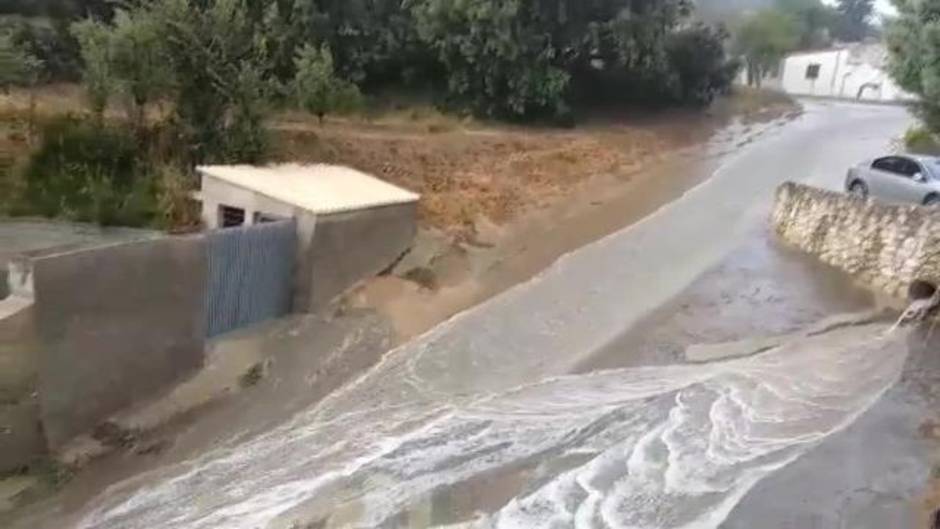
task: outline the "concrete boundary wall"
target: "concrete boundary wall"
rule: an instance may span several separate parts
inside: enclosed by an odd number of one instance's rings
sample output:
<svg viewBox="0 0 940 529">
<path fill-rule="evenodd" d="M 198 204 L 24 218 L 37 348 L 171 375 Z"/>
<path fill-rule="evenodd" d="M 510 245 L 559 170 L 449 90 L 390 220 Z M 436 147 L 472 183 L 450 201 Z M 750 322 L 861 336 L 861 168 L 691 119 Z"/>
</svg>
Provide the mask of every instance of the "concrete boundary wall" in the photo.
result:
<svg viewBox="0 0 940 529">
<path fill-rule="evenodd" d="M 41 426 L 38 400 L 36 396 L 38 373 L 38 357 L 39 349 L 36 338 L 33 300 L 27 297 L 11 296 L 0 301 L 0 473 L 16 470 L 45 453 L 46 449 Z"/>
<path fill-rule="evenodd" d="M 98 244 L 69 244 L 12 254 L 5 260 L 6 284 L 0 300 L 0 473 L 16 469 L 49 452 L 55 453 L 79 436 L 90 433 L 123 408 L 159 394 L 202 365 L 207 334 L 207 310 L 209 295 L 209 233 L 189 236 L 154 236 L 144 239 Z M 245 274 L 246 290 L 269 289 L 274 277 L 280 287 L 275 311 L 263 315 L 275 316 L 288 310 L 321 312 L 357 282 L 387 269 L 411 246 L 415 232 L 416 203 L 408 203 L 302 218 L 285 224 L 291 227 L 274 240 L 268 232 L 280 226 L 266 225 L 244 228 L 260 236 L 249 249 L 261 264 L 275 264 L 271 277 Z M 241 290 L 222 286 L 230 296 L 220 303 L 242 308 Z M 292 242 L 285 256 L 265 250 L 267 243 Z M 236 327 L 256 320 L 253 313 L 233 323 Z"/>
<path fill-rule="evenodd" d="M 310 266 L 304 272 L 309 274 L 312 293 L 305 309 L 311 312 L 321 312 L 328 308 L 332 302 L 361 280 L 378 274 L 393 264 L 412 244 L 416 231 L 416 203 L 407 203 L 317 216 L 313 240 L 306 255 L 301 260 Z"/>
<path fill-rule="evenodd" d="M 940 285 L 940 210 L 919 206 L 895 205 L 860 199 L 844 194 L 788 182 L 778 188 L 772 219 L 776 232 L 786 242 L 853 276 L 864 284 L 889 295 L 900 298 L 906 297 L 911 284 L 917 281 L 927 282 L 935 286 Z"/>
<path fill-rule="evenodd" d="M 91 431 L 111 414 L 132 403 L 151 396 L 201 365 L 204 352 L 204 317 L 206 278 L 206 250 L 204 236 L 166 238 L 121 244 L 46 256 L 32 261 L 36 327 L 41 347 L 39 366 L 39 404 L 47 442 L 54 451 L 76 435 Z"/>
</svg>

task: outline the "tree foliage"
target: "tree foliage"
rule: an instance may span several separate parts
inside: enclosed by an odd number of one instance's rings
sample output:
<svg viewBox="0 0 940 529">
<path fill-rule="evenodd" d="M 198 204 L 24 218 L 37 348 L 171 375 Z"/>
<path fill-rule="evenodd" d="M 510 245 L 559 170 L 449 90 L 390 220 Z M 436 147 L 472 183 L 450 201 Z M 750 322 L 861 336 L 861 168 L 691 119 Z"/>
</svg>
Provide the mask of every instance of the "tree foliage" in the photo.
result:
<svg viewBox="0 0 940 529">
<path fill-rule="evenodd" d="M 296 58 L 296 74 L 293 84 L 293 88 L 296 99 L 301 108 L 317 116 L 321 122 L 327 113 L 353 110 L 360 105 L 361 95 L 356 85 L 335 76 L 333 57 L 329 47 L 325 44 L 319 47 L 308 45 L 299 51 Z"/>
<path fill-rule="evenodd" d="M 42 67 L 39 73 L 41 78 L 53 81 L 76 81 L 80 75 L 78 51 L 78 46 L 71 34 L 58 25 L 45 18 L 29 18 L 17 16 L 0 17 L 0 32 L 7 33 L 15 45 L 40 61 Z"/>
<path fill-rule="evenodd" d="M 874 0 L 838 0 L 837 7 L 837 11 L 841 15 L 837 32 L 840 39 L 848 41 L 859 41 L 870 35 L 872 31 L 871 21 L 874 11 Z"/>
<path fill-rule="evenodd" d="M 121 94 L 129 105 L 131 121 L 139 131 L 144 128 L 147 107 L 159 99 L 172 101 L 173 119 L 184 145 L 190 147 L 184 156 L 196 163 L 211 160 L 257 161 L 265 150 L 264 115 L 275 86 L 266 63 L 260 35 L 254 21 L 249 18 L 248 0 L 217 0 L 208 4 L 198 0 L 156 0 L 126 11 L 118 10 L 109 24 L 89 18 L 74 25 L 74 32 L 80 43 L 84 65 L 84 81 L 94 113 L 100 116 L 114 94 Z"/>
<path fill-rule="evenodd" d="M 775 6 L 781 13 L 790 17 L 794 25 L 798 41 L 796 45 L 798 49 L 808 49 L 825 47 L 831 44 L 832 40 L 840 26 L 840 14 L 832 7 L 825 4 L 820 0 L 776 0 Z"/>
<path fill-rule="evenodd" d="M 522 0 L 422 0 L 414 3 L 413 10 L 419 35 L 433 52 L 447 73 L 446 86 L 452 102 L 464 102 L 485 115 L 509 117 L 544 113 L 559 114 L 565 111 L 565 97 L 570 75 L 563 67 L 563 60 L 552 38 L 552 27 L 542 26 L 535 3 Z"/>
<path fill-rule="evenodd" d="M 69 78 L 69 68 L 78 65 L 96 121 L 64 124 L 44 131 L 43 142 L 27 172 L 29 202 L 39 213 L 107 222 L 135 223 L 154 216 L 152 200 L 158 195 L 154 166 L 190 167 L 199 163 L 261 162 L 268 143 L 265 119 L 272 105 L 294 103 L 320 117 L 359 105 L 364 93 L 418 89 L 457 111 L 515 120 L 571 119 L 574 107 L 599 101 L 668 104 L 706 104 L 729 87 L 738 65 L 726 55 L 728 34 L 721 28 L 697 24 L 692 18 L 693 0 L 34 0 L 0 0 L 0 8 L 18 15 L 11 38 L 0 42 L 0 74 L 14 79 L 22 52 L 40 59 L 50 79 Z M 105 111 L 126 108 L 126 122 L 116 124 Z M 162 112 L 147 112 L 158 104 Z"/>
<path fill-rule="evenodd" d="M 115 7 L 124 2 L 117 0 L 0 0 L 0 16 L 0 22 L 11 35 L 15 43 L 40 60 L 43 66 L 41 77 L 54 81 L 74 81 L 80 77 L 80 62 L 79 43 L 73 38 L 70 28 L 75 21 L 85 18 L 107 21 L 113 16 Z"/>
<path fill-rule="evenodd" d="M 160 20 L 150 16 L 133 16 L 130 12 L 121 10 L 116 13 L 111 26 L 109 42 L 110 49 L 109 58 L 112 64 L 111 74 L 118 80 L 117 89 L 131 109 L 134 126 L 139 129 L 144 125 L 146 111 L 149 105 L 165 95 L 174 82 L 174 73 L 170 67 L 170 62 L 162 45 L 163 37 Z"/>
<path fill-rule="evenodd" d="M 565 114 L 571 105 L 573 93 L 597 96 L 617 93 L 620 99 L 673 101 L 675 94 L 694 94 L 697 90 L 673 90 L 678 78 L 691 79 L 694 75 L 692 71 L 680 76 L 676 65 L 690 66 L 688 62 L 670 61 L 669 46 L 672 38 L 686 25 L 692 6 L 687 0 L 601 0 L 590 2 L 557 0 L 416 0 L 411 5 L 419 37 L 441 64 L 450 101 L 487 115 L 513 117 Z M 697 66 L 724 73 L 729 63 L 721 48 L 722 34 L 715 32 L 697 33 L 697 38 L 712 38 L 709 48 L 721 53 L 699 56 L 707 61 Z"/>
<path fill-rule="evenodd" d="M 704 53 L 699 57 L 713 62 L 697 64 L 669 57 L 694 35 L 707 51 L 719 50 L 723 33 L 695 29 L 689 20 L 693 0 L 259 0 L 38 0 L 34 3 L 6 0 L 8 10 L 53 21 L 53 27 L 83 19 L 61 42 L 82 40 L 83 75 L 96 106 L 118 94 L 142 117 L 145 106 L 166 91 L 177 104 L 176 113 L 201 152 L 215 150 L 220 139 L 216 133 L 239 112 L 228 112 L 227 106 L 247 97 L 232 82 L 252 69 L 255 80 L 292 83 L 298 70 L 297 54 L 307 46 L 330 49 L 336 76 L 370 91 L 404 85 L 433 89 L 454 107 L 486 115 L 519 118 L 564 115 L 575 101 L 577 89 L 603 83 L 601 93 L 624 94 L 629 100 L 670 102 L 687 97 L 701 99 L 701 89 L 676 86 L 683 80 L 704 78 L 693 70 L 708 68 L 710 79 L 722 79 L 729 62 L 723 54 Z M 47 48 L 37 33 L 25 38 L 38 48 Z M 171 88 L 147 80 L 173 81 Z M 52 55 L 67 56 L 67 46 Z"/>
<path fill-rule="evenodd" d="M 902 88 L 921 97 L 916 107 L 927 128 L 934 132 L 940 132 L 940 0 L 900 0 L 895 3 L 898 10 L 898 16 L 888 24 L 886 36 L 889 52 L 889 70 L 894 78 Z"/>
<path fill-rule="evenodd" d="M 427 63 L 428 57 L 426 49 L 419 41 L 416 27 L 407 3 L 400 0 L 303 0 L 297 3 L 300 13 L 301 32 L 298 36 L 302 42 L 319 46 L 328 45 L 334 57 L 338 75 L 365 86 L 392 81 L 400 81 L 404 77 L 414 77 Z"/>
<path fill-rule="evenodd" d="M 152 5 L 143 9 L 158 20 L 169 64 L 174 73 L 175 84 L 172 95 L 174 112 L 184 143 L 190 146 L 189 157 L 196 161 L 222 160 L 256 161 L 263 155 L 266 142 L 264 132 L 260 128 L 269 98 L 276 88 L 266 63 L 258 21 L 251 19 L 250 0 L 216 0 L 210 3 L 199 0 L 158 0 Z"/>
<path fill-rule="evenodd" d="M 91 110 L 100 122 L 102 118 L 114 89 L 115 80 L 112 73 L 110 35 L 107 26 L 93 19 L 88 19 L 73 25 L 73 34 L 80 44 L 83 64 L 82 80 Z"/>
<path fill-rule="evenodd" d="M 143 158 L 133 135 L 127 129 L 84 122 L 71 118 L 64 118 L 49 123 L 43 131 L 43 144 L 32 155 L 24 171 L 24 213 L 63 217 L 78 221 L 137 226 L 146 225 L 154 216 L 153 183 L 147 163 Z"/>
<path fill-rule="evenodd" d="M 41 68 L 40 60 L 15 43 L 10 35 L 0 34 L 0 89 L 6 91 L 13 86 L 30 86 L 36 84 Z"/>
<path fill-rule="evenodd" d="M 167 93 L 173 82 L 173 74 L 163 46 L 162 29 L 159 20 L 146 11 L 131 12 L 118 11 L 110 25 L 89 18 L 73 25 L 73 32 L 80 43 L 84 65 L 84 82 L 94 112 L 100 116 L 112 95 L 119 94 L 129 109 L 134 126 L 139 130 L 144 126 L 146 111 L 149 105 Z"/>
<path fill-rule="evenodd" d="M 672 36 L 667 46 L 667 54 L 675 76 L 672 86 L 676 100 L 702 104 L 710 103 L 715 96 L 728 90 L 740 66 L 736 61 L 728 61 L 725 52 L 725 42 L 730 35 L 722 28 L 715 28 L 702 24 L 698 24 L 689 28 L 681 30 Z"/>
<path fill-rule="evenodd" d="M 776 68 L 783 56 L 797 47 L 799 43 L 799 29 L 797 23 L 791 16 L 776 9 L 764 9 L 752 15 L 745 20 L 738 29 L 735 40 L 735 49 L 744 59 L 749 83 L 759 86 L 765 75 Z"/>
</svg>

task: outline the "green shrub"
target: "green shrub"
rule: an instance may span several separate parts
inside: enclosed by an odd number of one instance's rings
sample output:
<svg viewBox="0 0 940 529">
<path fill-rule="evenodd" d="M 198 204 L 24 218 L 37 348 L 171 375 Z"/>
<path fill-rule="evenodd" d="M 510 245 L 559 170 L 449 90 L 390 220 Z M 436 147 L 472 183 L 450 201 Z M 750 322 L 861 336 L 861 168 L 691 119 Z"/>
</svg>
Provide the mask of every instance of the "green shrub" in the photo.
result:
<svg viewBox="0 0 940 529">
<path fill-rule="evenodd" d="M 940 155 L 940 142 L 935 135 L 923 127 L 911 127 L 904 133 L 903 142 L 906 150 L 912 153 L 932 155 Z"/>
<path fill-rule="evenodd" d="M 666 47 L 670 65 L 673 72 L 673 85 L 674 96 L 678 102 L 696 104 L 709 104 L 717 95 L 728 92 L 740 66 L 737 61 L 729 59 L 725 50 L 725 43 L 729 37 L 728 33 L 720 28 L 714 28 L 701 23 L 678 31 L 670 36 Z"/>
<path fill-rule="evenodd" d="M 158 227 L 173 233 L 183 233 L 197 231 L 201 224 L 201 207 L 192 197 L 191 193 L 195 188 L 196 179 L 187 171 L 171 164 L 166 164 L 157 168 L 155 172 L 157 183 L 157 209 L 160 215 L 156 220 Z"/>
<path fill-rule="evenodd" d="M 25 167 L 22 178 L 24 188 L 21 203 L 30 214 L 111 225 L 141 226 L 150 224 L 156 213 L 156 189 L 149 165 L 140 155 L 134 135 L 129 129 L 95 124 L 70 118 L 64 118 L 50 123 L 43 129 L 42 142 Z"/>
</svg>

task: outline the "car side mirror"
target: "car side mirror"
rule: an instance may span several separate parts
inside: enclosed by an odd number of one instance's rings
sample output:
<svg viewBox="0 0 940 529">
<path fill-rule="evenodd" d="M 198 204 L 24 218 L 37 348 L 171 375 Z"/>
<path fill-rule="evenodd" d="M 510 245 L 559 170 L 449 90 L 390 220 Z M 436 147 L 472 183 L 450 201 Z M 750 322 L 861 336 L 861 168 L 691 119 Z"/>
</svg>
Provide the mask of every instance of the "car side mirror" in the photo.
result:
<svg viewBox="0 0 940 529">
<path fill-rule="evenodd" d="M 912 179 L 916 182 L 923 183 L 927 180 L 925 175 L 921 172 L 918 172 L 913 175 Z"/>
</svg>

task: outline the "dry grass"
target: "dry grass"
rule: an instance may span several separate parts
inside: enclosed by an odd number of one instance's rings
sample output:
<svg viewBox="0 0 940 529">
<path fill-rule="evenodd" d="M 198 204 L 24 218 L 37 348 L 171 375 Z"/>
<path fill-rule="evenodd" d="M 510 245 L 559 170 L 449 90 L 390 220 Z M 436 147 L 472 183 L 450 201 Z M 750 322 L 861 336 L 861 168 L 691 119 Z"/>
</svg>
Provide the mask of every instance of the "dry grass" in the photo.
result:
<svg viewBox="0 0 940 529">
<path fill-rule="evenodd" d="M 656 157 L 667 146 L 655 133 L 627 127 L 586 131 L 529 130 L 504 127 L 467 127 L 451 123 L 445 129 L 429 124 L 424 132 L 410 121 L 403 124 L 331 122 L 322 127 L 294 122 L 277 125 L 277 158 L 284 161 L 321 162 L 349 165 L 422 194 L 421 215 L 425 223 L 462 235 L 470 235 L 475 221 L 482 215 L 500 224 L 510 220 L 529 208 L 541 207 L 557 200 L 593 175 L 615 172 L 629 173 Z"/>
</svg>

